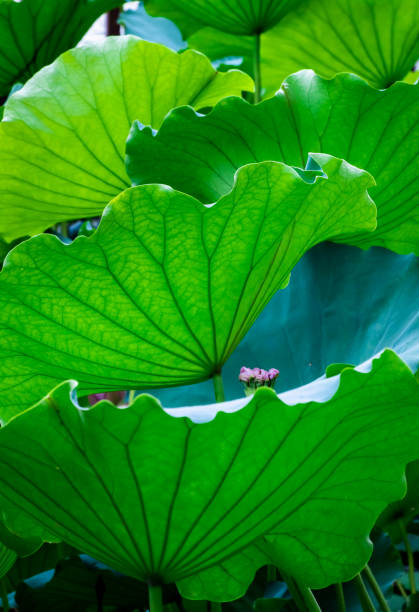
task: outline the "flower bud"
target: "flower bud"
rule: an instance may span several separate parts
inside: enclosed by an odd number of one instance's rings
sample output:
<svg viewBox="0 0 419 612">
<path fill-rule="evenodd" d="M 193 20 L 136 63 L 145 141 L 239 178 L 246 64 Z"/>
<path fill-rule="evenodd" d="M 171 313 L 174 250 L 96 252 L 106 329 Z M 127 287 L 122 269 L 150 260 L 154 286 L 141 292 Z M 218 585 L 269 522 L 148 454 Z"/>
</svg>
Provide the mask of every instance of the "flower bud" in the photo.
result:
<svg viewBox="0 0 419 612">
<path fill-rule="evenodd" d="M 239 375 L 239 379 L 244 385 L 246 396 L 253 395 L 257 389 L 263 386 L 273 388 L 279 373 L 278 369 L 273 368 L 266 370 L 258 368 L 252 368 L 242 367 Z"/>
</svg>

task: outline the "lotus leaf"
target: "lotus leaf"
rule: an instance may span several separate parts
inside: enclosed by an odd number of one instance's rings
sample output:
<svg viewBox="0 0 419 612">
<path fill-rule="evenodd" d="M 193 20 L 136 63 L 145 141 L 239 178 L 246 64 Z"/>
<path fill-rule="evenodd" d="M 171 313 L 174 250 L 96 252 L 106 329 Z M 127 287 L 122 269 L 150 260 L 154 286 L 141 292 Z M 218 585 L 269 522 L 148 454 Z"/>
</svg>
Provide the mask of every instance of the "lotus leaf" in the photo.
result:
<svg viewBox="0 0 419 612">
<path fill-rule="evenodd" d="M 325 382 L 334 389 L 326 401 L 308 401 L 292 405 L 277 398 L 271 389 L 261 389 L 242 410 L 221 403 L 213 421 L 199 424 L 167 414 L 152 396 L 141 395 L 130 408 L 120 409 L 104 401 L 89 410 L 80 409 L 72 402 L 69 383 L 61 384 L 36 406 L 19 416 L 0 430 L 0 502 L 16 531 L 29 530 L 42 538 L 58 537 L 120 571 L 145 581 L 175 583 L 186 598 L 222 601 L 242 596 L 256 569 L 270 560 L 298 581 L 320 589 L 335 581 L 350 579 L 361 569 L 372 553 L 368 535 L 377 516 L 390 500 L 402 497 L 405 490 L 403 475 L 405 463 L 418 456 L 417 437 L 419 433 L 419 387 L 411 372 L 395 354 L 387 350 L 367 373 L 349 369 L 341 373 L 337 390 L 332 378 Z"/>
<path fill-rule="evenodd" d="M 351 163 L 370 172 L 378 185 L 370 190 L 379 214 L 377 231 L 337 239 L 365 248 L 375 245 L 388 247 L 400 253 L 419 252 L 419 179 L 417 169 L 419 133 L 417 110 L 419 103 L 419 86 L 400 83 L 385 91 L 376 91 L 355 75 L 342 74 L 329 81 L 317 76 L 312 71 L 302 71 L 286 80 L 276 96 L 255 106 L 237 98 L 221 100 L 208 116 L 197 115 L 191 108 L 174 109 L 168 116 L 157 133 L 136 122 L 131 131 L 127 146 L 127 170 L 134 184 L 154 182 L 165 183 L 207 202 L 212 201 L 230 189 L 237 169 L 247 163 L 266 160 L 277 160 L 292 165 L 305 166 L 309 151 L 322 151 L 347 160 Z"/>
<path fill-rule="evenodd" d="M 146 42 L 131 36 L 108 38 L 99 44 L 85 46 L 66 52 L 50 66 L 43 69 L 8 100 L 0 127 L 0 236 L 7 240 L 41 231 L 59 221 L 89 217 L 101 214 L 104 207 L 113 197 L 130 185 L 124 166 L 124 149 L 131 123 L 136 119 L 157 128 L 169 110 L 175 106 L 189 104 L 198 109 L 211 106 L 227 95 L 240 94 L 242 90 L 252 88 L 251 78 L 236 70 L 218 74 L 205 56 L 190 50 L 180 55 L 160 45 Z"/>
</svg>

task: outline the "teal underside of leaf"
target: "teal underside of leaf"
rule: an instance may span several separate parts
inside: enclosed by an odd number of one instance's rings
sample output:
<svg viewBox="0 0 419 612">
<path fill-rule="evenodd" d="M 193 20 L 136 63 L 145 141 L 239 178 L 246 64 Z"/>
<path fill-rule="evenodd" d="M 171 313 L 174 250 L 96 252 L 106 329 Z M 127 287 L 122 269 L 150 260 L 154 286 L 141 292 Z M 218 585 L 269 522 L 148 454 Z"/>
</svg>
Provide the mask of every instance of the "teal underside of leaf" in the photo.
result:
<svg viewBox="0 0 419 612">
<path fill-rule="evenodd" d="M 144 580 L 176 581 L 184 596 L 194 599 L 227 600 L 242 595 L 256 568 L 271 559 L 297 579 L 317 588 L 353 577 L 366 562 L 372 550 L 367 537 L 381 509 L 406 491 L 403 476 L 405 464 L 418 456 L 419 412 L 419 387 L 410 370 L 389 350 L 376 360 L 368 374 L 346 369 L 341 375 L 339 388 L 327 403 L 311 402 L 290 406 L 280 401 L 271 390 L 260 390 L 246 407 L 232 414 L 223 413 L 223 403 L 215 419 L 205 424 L 194 424 L 187 418 L 169 417 L 151 396 L 141 396 L 129 409 L 119 409 L 104 401 L 87 411 L 78 409 L 69 398 L 69 383 L 59 386 L 37 406 L 12 420 L 0 433 L 0 499 L 9 523 L 18 533 L 60 537 L 120 571 Z M 42 439 L 35 433 L 42 427 Z"/>
<path fill-rule="evenodd" d="M 210 378 L 229 357 L 275 292 L 287 285 L 290 272 L 305 251 L 318 242 L 348 231 L 375 227 L 375 207 L 365 191 L 373 183 L 370 175 L 328 155 L 316 155 L 327 177 L 319 176 L 313 184 L 287 165 L 275 162 L 248 165 L 238 172 L 234 188 L 213 207 L 207 208 L 192 198 L 163 186 L 143 186 L 127 190 L 108 207 L 98 231 L 90 238 L 80 238 L 68 247 L 52 236 L 43 235 L 24 242 L 8 255 L 1 278 L 0 338 L 2 385 L 0 418 L 6 419 L 38 400 L 59 380 L 77 378 L 84 393 L 122 389 L 189 384 Z"/>
<path fill-rule="evenodd" d="M 243 395 L 242 384 L 237 380 L 241 366 L 269 368 L 277 368 L 280 372 L 276 385 L 276 391 L 294 390 L 297 397 L 300 389 L 323 375 L 328 365 L 334 363 L 361 364 L 386 348 L 391 348 L 416 372 L 419 367 L 419 318 L 413 305 L 419 303 L 419 259 L 412 255 L 402 256 L 381 248 L 372 248 L 366 251 L 329 242 L 318 245 L 304 255 L 293 271 L 289 285 L 274 296 L 223 368 L 223 376 L 226 399 L 234 399 Z M 151 391 L 167 406 L 190 406 L 208 404 L 214 401 L 213 383 L 209 381 L 197 385 Z"/>
</svg>

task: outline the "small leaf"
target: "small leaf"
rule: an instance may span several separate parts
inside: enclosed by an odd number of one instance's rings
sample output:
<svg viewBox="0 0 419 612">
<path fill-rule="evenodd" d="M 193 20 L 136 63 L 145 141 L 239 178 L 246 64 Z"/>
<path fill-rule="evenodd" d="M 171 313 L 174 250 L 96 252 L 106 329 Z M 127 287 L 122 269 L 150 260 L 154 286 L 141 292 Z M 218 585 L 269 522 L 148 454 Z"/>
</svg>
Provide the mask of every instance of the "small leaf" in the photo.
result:
<svg viewBox="0 0 419 612">
<path fill-rule="evenodd" d="M 0 214 L 2 218 L 0 234 L 5 240 L 39 232 L 60 221 L 93 217 L 100 214 L 107 203 L 130 184 L 124 165 L 125 143 L 131 124 L 136 119 L 157 129 L 169 110 L 178 105 L 191 104 L 195 109 L 211 106 L 227 95 L 240 95 L 242 90 L 252 88 L 251 78 L 236 70 L 217 74 L 206 57 L 192 50 L 179 55 L 164 47 L 129 36 L 107 38 L 99 44 L 85 46 L 66 52 L 50 66 L 43 69 L 6 102 L 4 117 L 0 125 Z"/>
<path fill-rule="evenodd" d="M 260 389 L 244 408 L 220 403 L 216 419 L 199 425 L 186 418 L 169 416 L 152 396 L 139 396 L 131 407 L 121 410 L 105 401 L 86 411 L 74 405 L 69 394 L 75 383 L 62 383 L 41 402 L 0 429 L 0 502 L 16 532 L 62 539 L 116 569 L 144 581 L 176 582 L 183 597 L 225 602 L 243 595 L 257 568 L 274 557 L 280 568 L 305 584 L 317 588 L 354 577 L 372 554 L 368 535 L 380 510 L 389 502 L 404 495 L 404 464 L 418 457 L 419 413 L 419 387 L 411 372 L 395 354 L 388 350 L 374 362 L 371 372 L 343 371 L 339 387 L 326 402 L 309 401 L 291 406 L 278 399 L 271 389 Z M 388 439 L 393 443 L 389 455 Z"/>
<path fill-rule="evenodd" d="M 251 105 L 242 100 L 231 98 L 221 101 L 209 115 L 201 116 L 186 108 L 175 109 L 166 118 L 157 134 L 135 123 L 127 143 L 127 170 L 134 184 L 161 182 L 195 196 L 205 202 L 212 201 L 230 189 L 237 169 L 247 163 L 266 160 L 278 160 L 294 166 L 305 167 L 309 151 L 320 151 L 337 156 L 372 173 L 378 185 L 370 190 L 378 209 L 378 226 L 376 232 L 337 239 L 365 248 L 375 245 L 390 248 L 399 253 L 419 252 L 419 180 L 417 170 L 419 131 L 417 108 L 419 104 L 419 87 L 400 83 L 385 91 L 377 91 L 353 75 L 339 75 L 332 80 L 322 79 L 308 70 L 288 77 L 276 96 L 258 105 Z"/>
<path fill-rule="evenodd" d="M 315 157 L 325 174 L 312 183 L 311 171 L 299 172 L 281 163 L 267 162 L 245 166 L 237 173 L 235 187 L 213 207 L 206 207 L 191 197 L 163 186 L 149 185 L 126 190 L 107 209 L 98 230 L 88 239 L 82 237 L 67 246 L 51 235 L 42 235 L 25 242 L 10 253 L 0 277 L 0 331 L 1 419 L 7 419 L 40 399 L 57 382 L 67 378 L 78 379 L 83 393 L 192 384 L 212 377 L 229 357 L 275 292 L 287 285 L 291 270 L 306 250 L 323 240 L 345 233 L 375 228 L 375 207 L 365 190 L 373 184 L 371 176 L 341 160 L 318 153 Z"/>
</svg>

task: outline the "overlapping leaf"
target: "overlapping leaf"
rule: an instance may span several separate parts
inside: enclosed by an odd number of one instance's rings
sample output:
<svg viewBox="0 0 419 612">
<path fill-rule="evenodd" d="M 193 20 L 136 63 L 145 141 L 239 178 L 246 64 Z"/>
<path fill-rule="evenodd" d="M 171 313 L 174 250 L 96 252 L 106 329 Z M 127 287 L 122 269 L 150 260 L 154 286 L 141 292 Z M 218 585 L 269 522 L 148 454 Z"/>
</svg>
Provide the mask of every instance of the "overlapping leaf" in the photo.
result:
<svg viewBox="0 0 419 612">
<path fill-rule="evenodd" d="M 7 257 L 0 280 L 0 332 L 1 418 L 6 419 L 38 400 L 59 380 L 76 378 L 85 393 L 121 389 L 188 384 L 209 378 L 223 365 L 275 292 L 287 284 L 291 270 L 306 250 L 323 240 L 345 233 L 374 228 L 376 210 L 366 191 L 374 182 L 369 174 L 333 157 L 320 154 L 315 156 L 324 173 L 296 170 L 279 162 L 267 162 L 245 166 L 238 172 L 233 190 L 210 209 L 189 196 L 156 184 L 128 189 L 113 201 L 95 235 L 87 239 L 81 237 L 68 247 L 51 235 L 42 235 L 19 245 Z"/>
<path fill-rule="evenodd" d="M 207 26 L 212 26 L 227 33 L 242 34 L 252 34 L 264 32 L 278 23 L 285 15 L 299 4 L 302 0 L 230 0 L 226 2 L 222 0 L 145 0 L 146 9 L 152 15 L 162 15 L 176 22 L 186 36 L 200 28 Z"/>
<path fill-rule="evenodd" d="M 265 96 L 273 95 L 287 76 L 301 69 L 311 68 L 323 76 L 330 77 L 341 72 L 356 73 L 376 88 L 384 88 L 404 78 L 419 57 L 419 0 L 307 0 L 300 4 L 275 27 L 261 36 L 261 55 L 262 89 Z M 234 55 L 242 60 L 241 68 L 253 75 L 254 41 L 251 36 L 236 36 L 216 29 L 216 27 L 205 27 L 193 33 L 188 39 L 190 47 L 200 50 L 214 60 Z"/>
<path fill-rule="evenodd" d="M 68 51 L 51 65 L 41 71 L 7 102 L 3 120 L 0 125 L 0 236 L 7 240 L 41 231 L 59 221 L 98 215 L 112 198 L 129 185 L 124 165 L 124 146 L 132 121 L 136 119 L 157 128 L 169 110 L 178 105 L 190 104 L 196 109 L 211 106 L 226 95 L 235 95 L 252 87 L 251 78 L 238 71 L 218 74 L 205 57 L 191 50 L 179 55 L 164 47 L 127 36 L 106 39 L 103 43 Z"/>
<path fill-rule="evenodd" d="M 0 0 L 0 97 L 7 95 L 15 82 L 24 82 L 42 67 L 50 63 L 63 52 L 75 46 L 96 19 L 103 13 L 122 4 L 123 0 Z"/>
<path fill-rule="evenodd" d="M 419 303 L 419 259 L 412 255 L 402 256 L 381 248 L 372 248 L 366 251 L 329 242 L 318 245 L 306 253 L 294 269 L 288 287 L 276 294 L 224 366 L 223 375 L 226 399 L 234 399 L 243 396 L 242 384 L 237 380 L 241 366 L 276 368 L 281 371 L 275 389 L 283 391 L 301 387 L 304 394 L 305 385 L 323 376 L 327 367 L 333 363 L 362 364 L 386 348 L 391 348 L 407 363 L 413 372 L 419 371 L 419 313 L 412 305 Z M 152 391 L 165 406 L 203 405 L 214 401 L 214 390 L 211 380 L 196 385 Z"/>
<path fill-rule="evenodd" d="M 329 77 L 343 71 L 355 73 L 367 80 L 374 87 L 385 88 L 406 75 L 419 58 L 419 0 L 413 0 L 324 0 L 308 0 L 302 4 L 291 14 L 266 35 L 262 42 L 262 56 L 265 52 L 270 59 L 271 69 L 279 85 L 286 76 L 301 69 L 310 68 L 324 76 Z"/>
<path fill-rule="evenodd" d="M 127 169 L 134 183 L 161 182 L 191 194 L 208 203 L 231 188 L 236 169 L 247 163 L 274 159 L 293 165 L 305 165 L 309 151 L 323 151 L 348 160 L 355 165 L 370 171 L 378 184 L 370 191 L 378 210 L 378 226 L 375 232 L 350 237 L 349 243 L 366 248 L 372 245 L 384 246 L 400 253 L 419 252 L 419 179 L 417 171 L 419 132 L 417 109 L 419 102 L 419 87 L 400 83 L 385 91 L 376 91 L 355 75 L 339 75 L 332 80 L 326 80 L 308 71 L 303 71 L 286 79 L 277 96 L 255 106 L 234 98 L 221 101 L 209 115 L 201 116 L 186 108 L 174 110 L 163 123 L 157 134 L 134 123 L 127 145 Z"/>
<path fill-rule="evenodd" d="M 187 418 L 171 418 L 151 396 L 141 396 L 130 408 L 121 410 L 103 401 L 90 411 L 80 410 L 70 401 L 68 382 L 58 387 L 34 408 L 22 414 L 0 430 L 0 499 L 16 529 L 30 531 L 43 537 L 57 536 L 122 572 L 146 580 L 177 583 L 183 595 L 193 599 L 229 600 L 242 595 L 256 568 L 271 559 L 298 580 L 319 589 L 335 581 L 349 579 L 365 564 L 372 550 L 367 536 L 378 514 L 389 501 L 404 495 L 403 469 L 406 462 L 418 456 L 417 437 L 419 433 L 419 387 L 410 371 L 390 350 L 375 361 L 369 374 L 346 369 L 335 394 L 327 402 L 309 402 L 290 406 L 276 397 L 271 390 L 261 390 L 245 408 L 227 415 L 228 404 L 222 404 L 215 419 L 205 424 L 194 424 Z M 388 439 L 393 445 L 388 453 Z"/>
</svg>

